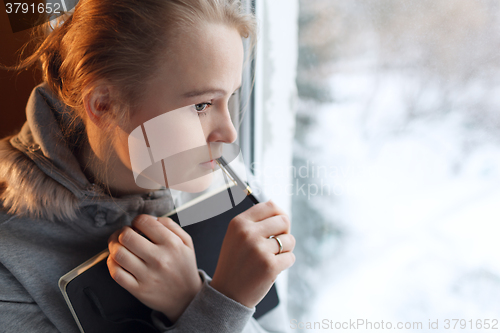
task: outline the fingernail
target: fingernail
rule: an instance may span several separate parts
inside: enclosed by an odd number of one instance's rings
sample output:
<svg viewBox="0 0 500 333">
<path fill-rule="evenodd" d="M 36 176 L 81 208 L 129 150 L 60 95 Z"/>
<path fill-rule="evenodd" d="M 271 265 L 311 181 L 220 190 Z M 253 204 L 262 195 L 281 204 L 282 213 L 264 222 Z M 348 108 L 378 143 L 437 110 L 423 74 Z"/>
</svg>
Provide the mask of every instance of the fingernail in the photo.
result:
<svg viewBox="0 0 500 333">
<path fill-rule="evenodd" d="M 129 239 L 130 237 L 130 233 L 128 232 L 124 233 L 121 234 L 122 238 L 121 236 L 121 241 L 122 243 L 126 243 Z"/>
</svg>

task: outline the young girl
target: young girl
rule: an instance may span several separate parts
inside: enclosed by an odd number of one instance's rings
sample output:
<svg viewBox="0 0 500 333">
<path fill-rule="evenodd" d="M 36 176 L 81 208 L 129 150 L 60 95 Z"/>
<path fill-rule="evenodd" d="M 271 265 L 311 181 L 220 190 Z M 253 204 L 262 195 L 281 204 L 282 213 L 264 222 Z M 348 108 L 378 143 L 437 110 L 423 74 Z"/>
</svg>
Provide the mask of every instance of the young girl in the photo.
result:
<svg viewBox="0 0 500 333">
<path fill-rule="evenodd" d="M 152 315 L 158 330 L 172 332 L 250 332 L 285 331 L 285 311 L 280 305 L 256 321 L 252 316 L 256 305 L 266 294 L 280 272 L 292 265 L 295 259 L 292 251 L 295 243 L 287 216 L 271 201 L 254 206 L 232 220 L 228 228 L 213 279 L 197 267 L 192 239 L 179 225 L 167 218 L 158 218 L 172 209 L 172 199 L 167 188 L 161 187 L 145 190 L 135 184 L 126 138 L 133 129 L 156 116 L 187 106 L 198 114 L 206 143 L 230 143 L 236 141 L 236 132 L 229 117 L 228 100 L 241 84 L 243 61 L 243 38 L 255 38 L 255 25 L 253 16 L 241 14 L 237 0 L 81 0 L 71 16 L 44 39 L 34 54 L 22 62 L 20 69 L 40 61 L 45 81 L 33 90 L 27 105 L 27 122 L 18 134 L 0 140 L 0 332 L 78 332 L 78 328 L 58 288 L 58 279 L 67 272 L 108 246 L 111 253 L 107 262 L 112 278 L 154 311 Z M 174 324 L 168 328 L 159 313 L 166 315 Z"/>
</svg>

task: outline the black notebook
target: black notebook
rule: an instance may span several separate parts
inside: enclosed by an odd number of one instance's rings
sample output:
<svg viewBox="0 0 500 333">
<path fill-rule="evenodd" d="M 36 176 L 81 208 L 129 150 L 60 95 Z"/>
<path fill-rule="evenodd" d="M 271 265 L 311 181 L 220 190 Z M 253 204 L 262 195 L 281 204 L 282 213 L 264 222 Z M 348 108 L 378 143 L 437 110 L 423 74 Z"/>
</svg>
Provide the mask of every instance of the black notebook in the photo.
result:
<svg viewBox="0 0 500 333">
<path fill-rule="evenodd" d="M 106 250 L 64 275 L 59 281 L 59 286 L 70 309 L 81 331 L 86 333 L 93 332 L 139 332 L 143 333 L 158 332 L 152 323 L 151 314 L 152 310 L 144 305 L 112 279 L 107 268 L 106 260 L 109 253 Z M 202 269 L 210 276 L 214 274 L 223 240 L 229 223 L 232 218 L 251 207 L 258 202 L 254 195 L 249 194 L 237 201 L 233 201 L 233 195 L 243 191 L 233 191 L 240 186 L 233 186 L 179 208 L 179 213 L 198 214 L 215 203 L 229 191 L 233 208 L 211 218 L 183 227 L 192 238 L 195 250 L 198 267 Z M 253 317 L 257 319 L 278 305 L 279 301 L 275 285 L 273 285 L 269 292 L 257 306 Z M 177 212 L 169 215 L 173 220 L 179 223 Z M 164 321 L 169 324 L 168 318 L 164 317 Z M 235 206 L 234 202 L 239 202 Z"/>
</svg>

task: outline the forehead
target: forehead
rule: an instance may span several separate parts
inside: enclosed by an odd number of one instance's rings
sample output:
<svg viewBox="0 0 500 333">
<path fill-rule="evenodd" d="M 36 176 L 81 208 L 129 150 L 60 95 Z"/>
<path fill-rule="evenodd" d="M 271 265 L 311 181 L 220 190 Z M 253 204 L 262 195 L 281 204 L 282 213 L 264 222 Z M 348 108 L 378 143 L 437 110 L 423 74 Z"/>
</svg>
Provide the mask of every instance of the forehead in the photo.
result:
<svg viewBox="0 0 500 333">
<path fill-rule="evenodd" d="M 192 90 L 217 89 L 222 89 L 230 93 L 239 86 L 241 80 L 243 61 L 243 46 L 241 37 L 237 29 L 220 24 L 206 24 L 202 26 L 181 31 L 169 45 L 169 51 L 166 55 L 165 62 L 160 65 L 157 77 L 162 85 L 170 87 L 170 91 L 177 94 L 182 94 Z"/>
</svg>

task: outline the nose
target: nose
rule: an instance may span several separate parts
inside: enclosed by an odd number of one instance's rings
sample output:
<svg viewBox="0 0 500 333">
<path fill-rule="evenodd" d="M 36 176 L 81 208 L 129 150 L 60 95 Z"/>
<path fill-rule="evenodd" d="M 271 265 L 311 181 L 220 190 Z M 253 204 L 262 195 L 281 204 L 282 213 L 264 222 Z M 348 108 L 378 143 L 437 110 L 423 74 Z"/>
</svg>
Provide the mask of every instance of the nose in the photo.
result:
<svg viewBox="0 0 500 333">
<path fill-rule="evenodd" d="M 214 117 L 212 123 L 212 127 L 207 138 L 207 142 L 216 142 L 233 143 L 237 138 L 237 132 L 231 120 L 230 114 L 228 109 L 224 107 L 224 110 L 219 110 L 222 112 L 218 112 L 216 117 Z"/>
</svg>

